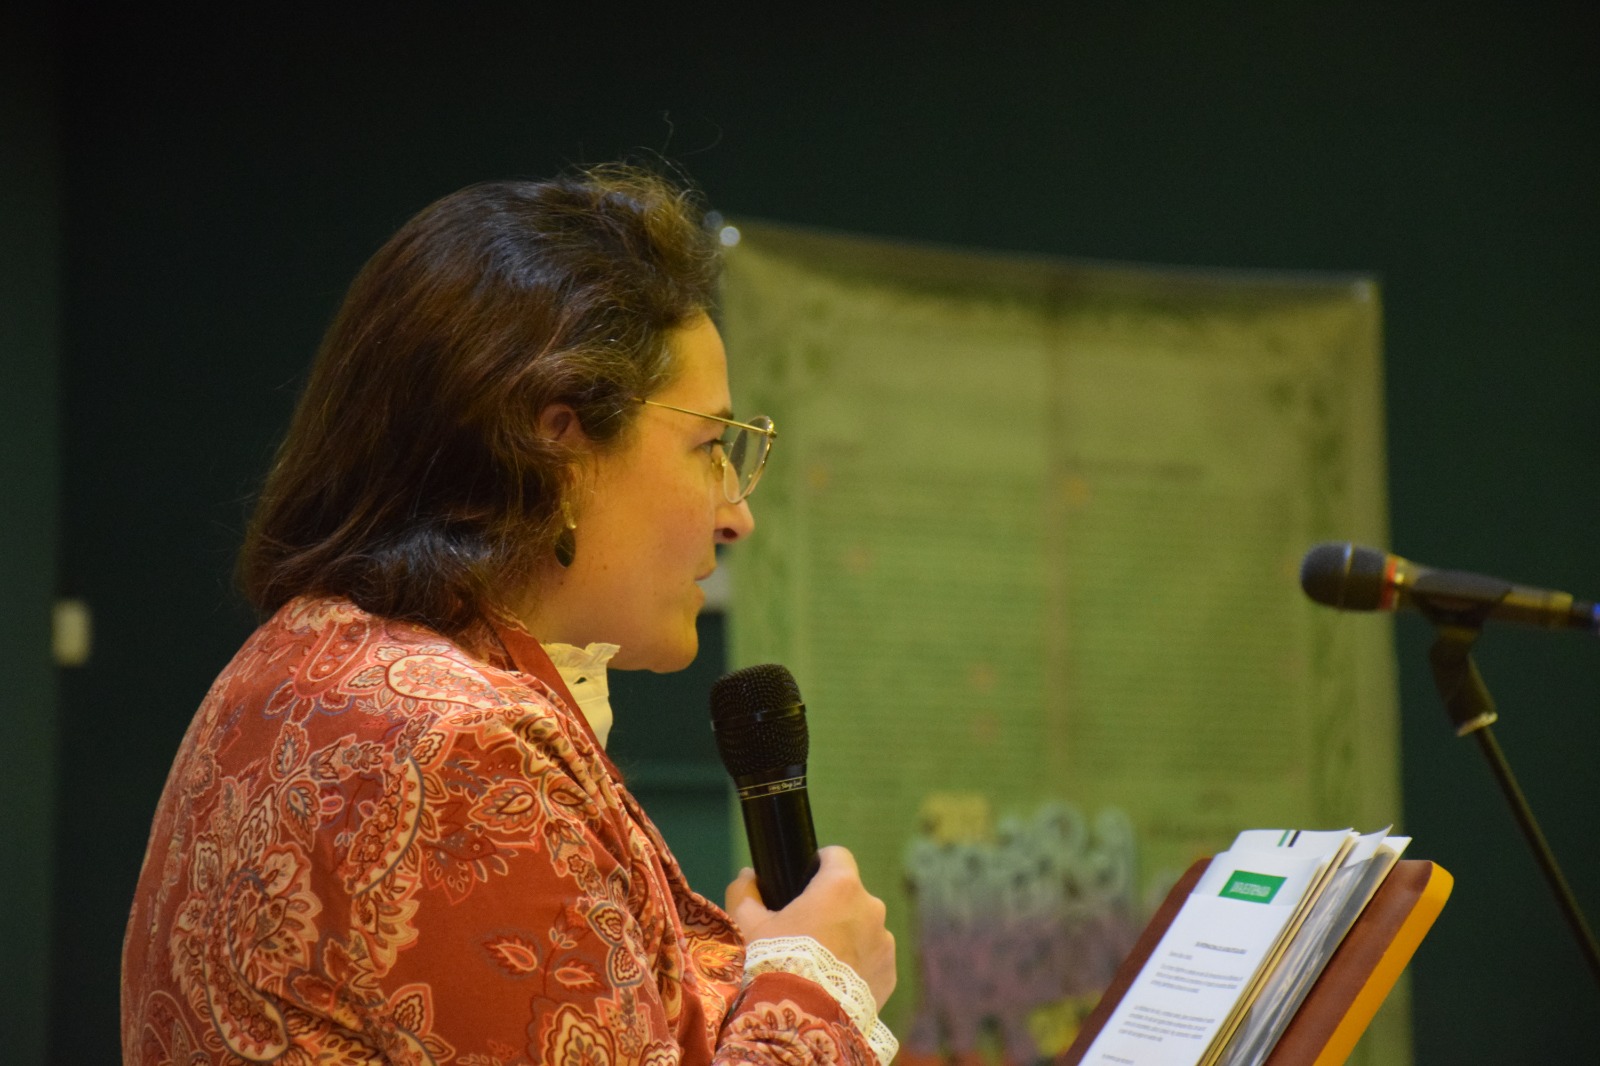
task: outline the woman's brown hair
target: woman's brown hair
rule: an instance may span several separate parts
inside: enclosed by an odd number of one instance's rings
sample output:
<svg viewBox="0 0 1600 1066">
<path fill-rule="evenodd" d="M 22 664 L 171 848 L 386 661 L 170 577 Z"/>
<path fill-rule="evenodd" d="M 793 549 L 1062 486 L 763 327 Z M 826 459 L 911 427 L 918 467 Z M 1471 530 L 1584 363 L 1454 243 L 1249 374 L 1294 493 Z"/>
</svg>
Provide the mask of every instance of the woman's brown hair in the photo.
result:
<svg viewBox="0 0 1600 1066">
<path fill-rule="evenodd" d="M 570 405 L 590 442 L 612 447 L 631 430 L 638 403 L 671 380 L 669 334 L 710 307 L 720 260 L 693 191 L 642 169 L 611 164 L 544 182 L 499 182 L 474 185 L 435 202 L 406 223 L 359 272 L 326 336 L 250 522 L 239 564 L 240 585 L 256 609 L 268 614 L 301 593 L 338 594 L 379 615 L 420 622 L 459 635 L 519 593 L 561 529 L 560 501 L 572 455 L 537 432 L 538 415 L 551 404 Z"/>
</svg>

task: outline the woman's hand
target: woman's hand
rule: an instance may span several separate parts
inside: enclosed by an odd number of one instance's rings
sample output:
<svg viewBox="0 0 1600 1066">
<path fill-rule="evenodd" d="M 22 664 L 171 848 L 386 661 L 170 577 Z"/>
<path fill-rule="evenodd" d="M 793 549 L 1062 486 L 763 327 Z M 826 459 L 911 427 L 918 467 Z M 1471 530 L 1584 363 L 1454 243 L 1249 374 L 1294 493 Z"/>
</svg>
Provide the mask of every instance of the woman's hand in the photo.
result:
<svg viewBox="0 0 1600 1066">
<path fill-rule="evenodd" d="M 760 900 L 754 872 L 747 867 L 727 889 L 727 910 L 741 929 L 747 943 L 766 938 L 808 936 L 819 942 L 866 981 L 880 1010 L 887 1001 L 896 984 L 894 936 L 885 927 L 886 908 L 883 902 L 864 889 L 854 857 L 842 846 L 829 846 L 819 849 L 820 868 L 803 892 L 780 911 L 770 911 Z"/>
</svg>

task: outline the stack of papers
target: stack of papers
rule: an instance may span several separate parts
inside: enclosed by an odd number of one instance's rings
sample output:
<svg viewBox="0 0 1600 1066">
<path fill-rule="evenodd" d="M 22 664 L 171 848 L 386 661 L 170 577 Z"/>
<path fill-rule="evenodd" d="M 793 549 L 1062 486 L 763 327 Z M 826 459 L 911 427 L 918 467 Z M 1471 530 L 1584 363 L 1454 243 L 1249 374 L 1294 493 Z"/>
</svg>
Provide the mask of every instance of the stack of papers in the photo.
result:
<svg viewBox="0 0 1600 1066">
<path fill-rule="evenodd" d="M 1251 830 L 1240 834 L 1228 850 L 1214 858 L 1151 955 L 1081 1062 L 1111 1066 L 1250 1066 L 1265 1060 L 1331 956 L 1411 840 L 1387 835 L 1387 829 L 1363 836 L 1354 831 Z"/>
</svg>

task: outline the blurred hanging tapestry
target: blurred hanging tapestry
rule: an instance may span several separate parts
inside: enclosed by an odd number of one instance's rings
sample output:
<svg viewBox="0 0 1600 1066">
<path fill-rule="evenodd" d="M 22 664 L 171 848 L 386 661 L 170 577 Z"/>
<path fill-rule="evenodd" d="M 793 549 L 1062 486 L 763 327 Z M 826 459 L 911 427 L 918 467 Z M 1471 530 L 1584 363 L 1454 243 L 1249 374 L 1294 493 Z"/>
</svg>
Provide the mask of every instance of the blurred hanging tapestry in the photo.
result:
<svg viewBox="0 0 1600 1066">
<path fill-rule="evenodd" d="M 810 783 L 819 838 L 854 848 L 868 884 L 887 899 L 901 957 L 901 983 L 885 1017 L 906 1042 L 903 1061 L 1037 1062 L 1061 1050 L 1164 890 L 1194 858 L 1220 850 L 1243 828 L 1380 826 L 1399 820 L 1396 702 L 1389 626 L 1346 626 L 1304 600 L 1295 581 L 1301 554 L 1318 539 L 1386 542 L 1379 298 L 1367 279 L 1172 270 L 956 253 L 749 224 L 728 251 L 723 316 L 738 410 L 772 415 L 780 435 L 755 504 L 757 534 L 731 552 L 731 663 L 784 662 L 797 677 L 811 717 Z M 1357 1050 L 1393 1063 L 1409 1058 L 1402 991 Z"/>
</svg>

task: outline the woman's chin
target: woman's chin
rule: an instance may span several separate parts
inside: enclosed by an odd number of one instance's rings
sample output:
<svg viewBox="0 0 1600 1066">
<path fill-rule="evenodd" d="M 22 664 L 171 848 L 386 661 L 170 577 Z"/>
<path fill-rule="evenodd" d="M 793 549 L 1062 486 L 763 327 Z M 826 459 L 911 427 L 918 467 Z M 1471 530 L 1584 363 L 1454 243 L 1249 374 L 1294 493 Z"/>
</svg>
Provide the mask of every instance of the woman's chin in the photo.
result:
<svg viewBox="0 0 1600 1066">
<path fill-rule="evenodd" d="M 687 668 L 696 658 L 698 651 L 698 634 L 691 629 L 689 640 L 647 649 L 640 649 L 635 655 L 630 655 L 624 646 L 610 665 L 610 669 L 629 670 L 645 670 L 657 673 L 673 673 Z"/>
</svg>

